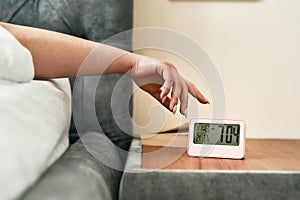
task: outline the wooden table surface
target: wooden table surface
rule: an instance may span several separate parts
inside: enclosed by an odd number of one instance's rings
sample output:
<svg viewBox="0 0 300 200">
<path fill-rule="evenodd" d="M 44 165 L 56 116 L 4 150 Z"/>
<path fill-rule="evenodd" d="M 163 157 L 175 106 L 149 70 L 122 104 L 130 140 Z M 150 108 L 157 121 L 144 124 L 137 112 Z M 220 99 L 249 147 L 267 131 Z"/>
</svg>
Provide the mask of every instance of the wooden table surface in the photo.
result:
<svg viewBox="0 0 300 200">
<path fill-rule="evenodd" d="M 142 161 L 142 168 L 147 169 L 163 169 L 168 170 L 172 169 L 189 170 L 235 170 L 276 171 L 300 171 L 300 140 L 286 140 L 264 139 L 246 139 L 246 152 L 245 159 L 241 160 L 210 158 L 203 158 L 189 157 L 186 152 L 187 142 L 187 134 L 167 133 L 169 134 L 158 134 L 149 138 L 142 139 L 143 152 Z"/>
</svg>

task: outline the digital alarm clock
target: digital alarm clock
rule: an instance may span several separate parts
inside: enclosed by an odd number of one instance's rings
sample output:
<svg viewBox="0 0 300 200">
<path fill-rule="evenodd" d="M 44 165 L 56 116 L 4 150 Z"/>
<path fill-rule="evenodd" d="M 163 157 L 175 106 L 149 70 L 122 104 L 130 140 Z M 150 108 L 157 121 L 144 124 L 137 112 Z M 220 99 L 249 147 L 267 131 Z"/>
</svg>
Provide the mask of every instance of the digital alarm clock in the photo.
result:
<svg viewBox="0 0 300 200">
<path fill-rule="evenodd" d="M 245 123 L 240 120 L 224 120 L 202 119 L 192 119 L 189 126 L 188 145 L 188 156 L 199 157 L 213 157 L 222 158 L 239 159 L 243 159 L 245 155 L 245 142 L 246 130 Z"/>
</svg>

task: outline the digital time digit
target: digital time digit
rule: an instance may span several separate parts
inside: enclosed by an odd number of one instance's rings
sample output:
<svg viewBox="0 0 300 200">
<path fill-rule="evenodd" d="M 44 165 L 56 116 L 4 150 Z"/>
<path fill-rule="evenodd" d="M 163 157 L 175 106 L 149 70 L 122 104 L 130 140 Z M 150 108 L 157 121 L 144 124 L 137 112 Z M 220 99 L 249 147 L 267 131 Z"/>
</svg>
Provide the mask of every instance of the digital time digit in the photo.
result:
<svg viewBox="0 0 300 200">
<path fill-rule="evenodd" d="M 220 144 L 230 144 L 239 145 L 240 126 L 238 125 L 219 125 L 219 129 L 221 130 L 220 137 Z"/>
</svg>

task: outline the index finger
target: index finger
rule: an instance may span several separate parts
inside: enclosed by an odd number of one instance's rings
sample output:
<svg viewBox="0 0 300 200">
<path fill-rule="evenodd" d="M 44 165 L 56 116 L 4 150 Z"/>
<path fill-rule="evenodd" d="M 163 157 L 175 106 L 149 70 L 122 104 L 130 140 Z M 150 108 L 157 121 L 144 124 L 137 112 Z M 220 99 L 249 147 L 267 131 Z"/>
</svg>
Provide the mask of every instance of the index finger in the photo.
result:
<svg viewBox="0 0 300 200">
<path fill-rule="evenodd" d="M 188 86 L 189 92 L 192 96 L 196 98 L 200 103 L 206 104 L 210 104 L 209 100 L 200 92 L 194 84 L 188 81 L 186 81 Z"/>
</svg>

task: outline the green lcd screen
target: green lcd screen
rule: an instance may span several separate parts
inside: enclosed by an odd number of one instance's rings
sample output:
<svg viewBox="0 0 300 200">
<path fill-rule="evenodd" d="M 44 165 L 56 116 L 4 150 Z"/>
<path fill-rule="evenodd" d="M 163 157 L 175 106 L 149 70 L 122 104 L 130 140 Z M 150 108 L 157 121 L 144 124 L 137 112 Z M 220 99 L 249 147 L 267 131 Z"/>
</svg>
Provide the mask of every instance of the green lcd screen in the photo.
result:
<svg viewBox="0 0 300 200">
<path fill-rule="evenodd" d="M 226 124 L 206 123 L 195 123 L 194 128 L 194 141 L 193 139 L 194 144 L 199 144 L 220 145 L 226 145 L 237 146 L 239 145 L 240 135 L 240 125 L 238 124 Z"/>
</svg>

